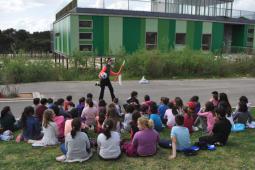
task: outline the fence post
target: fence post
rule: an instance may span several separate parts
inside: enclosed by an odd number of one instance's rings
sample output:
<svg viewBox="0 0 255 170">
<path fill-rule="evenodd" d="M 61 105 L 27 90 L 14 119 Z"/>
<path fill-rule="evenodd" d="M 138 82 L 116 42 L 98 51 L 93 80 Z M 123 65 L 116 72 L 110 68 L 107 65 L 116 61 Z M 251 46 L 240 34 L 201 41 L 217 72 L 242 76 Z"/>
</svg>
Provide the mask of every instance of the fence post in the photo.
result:
<svg viewBox="0 0 255 170">
<path fill-rule="evenodd" d="M 66 61 L 67 71 L 69 68 L 69 61 L 68 57 L 66 57 Z"/>
<path fill-rule="evenodd" d="M 102 55 L 100 58 L 100 62 L 101 68 L 102 70 L 103 64 L 102 59 Z"/>
<path fill-rule="evenodd" d="M 61 62 L 61 56 L 62 55 L 58 54 L 59 60 L 59 66 Z"/>
</svg>

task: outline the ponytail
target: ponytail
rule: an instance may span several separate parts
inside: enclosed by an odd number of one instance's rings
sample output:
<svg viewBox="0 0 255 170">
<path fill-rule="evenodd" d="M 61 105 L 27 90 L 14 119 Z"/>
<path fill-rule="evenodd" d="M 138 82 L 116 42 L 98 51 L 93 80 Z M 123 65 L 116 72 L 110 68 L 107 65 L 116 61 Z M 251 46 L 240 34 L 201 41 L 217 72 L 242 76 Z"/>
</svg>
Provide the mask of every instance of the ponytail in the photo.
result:
<svg viewBox="0 0 255 170">
<path fill-rule="evenodd" d="M 145 129 L 147 128 L 150 129 L 154 128 L 154 124 L 153 120 L 149 119 L 146 117 L 143 116 L 139 118 L 138 121 L 144 130 Z"/>
<path fill-rule="evenodd" d="M 114 124 L 112 119 L 107 119 L 103 126 L 104 128 L 103 134 L 106 136 L 106 140 L 110 138 L 111 136 L 111 131 L 113 128 L 113 124 Z"/>
<path fill-rule="evenodd" d="M 148 120 L 148 128 L 150 129 L 154 128 L 154 124 L 153 120 L 149 119 L 151 120 Z"/>
<path fill-rule="evenodd" d="M 77 132 L 80 131 L 81 126 L 81 122 L 79 118 L 74 118 L 71 124 L 72 126 L 71 135 L 74 140 L 75 137 Z"/>
</svg>

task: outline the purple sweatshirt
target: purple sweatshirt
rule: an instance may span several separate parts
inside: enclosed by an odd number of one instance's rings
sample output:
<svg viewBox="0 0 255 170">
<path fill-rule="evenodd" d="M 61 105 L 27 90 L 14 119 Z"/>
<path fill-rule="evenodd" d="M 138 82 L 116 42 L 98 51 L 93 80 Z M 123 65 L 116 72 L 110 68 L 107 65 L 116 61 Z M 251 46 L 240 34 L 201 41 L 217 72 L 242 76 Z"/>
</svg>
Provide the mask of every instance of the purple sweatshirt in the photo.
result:
<svg viewBox="0 0 255 170">
<path fill-rule="evenodd" d="M 147 156 L 154 155 L 156 152 L 157 145 L 159 141 L 159 136 L 158 132 L 157 132 L 153 129 L 147 129 L 140 131 L 136 133 L 135 134 L 132 143 L 134 148 L 139 156 Z"/>
</svg>

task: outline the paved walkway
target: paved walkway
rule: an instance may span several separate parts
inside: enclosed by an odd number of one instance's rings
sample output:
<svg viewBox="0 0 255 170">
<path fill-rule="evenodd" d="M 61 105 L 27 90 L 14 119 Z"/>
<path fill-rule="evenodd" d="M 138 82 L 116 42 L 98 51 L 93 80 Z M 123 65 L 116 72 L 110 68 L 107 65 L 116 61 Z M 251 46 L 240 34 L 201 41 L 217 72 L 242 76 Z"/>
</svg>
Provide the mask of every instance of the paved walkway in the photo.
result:
<svg viewBox="0 0 255 170">
<path fill-rule="evenodd" d="M 190 97 L 194 95 L 198 95 L 202 104 L 208 100 L 211 96 L 211 92 L 215 90 L 227 93 L 229 96 L 230 101 L 233 106 L 237 105 L 238 98 L 242 95 L 246 95 L 251 103 L 255 104 L 255 79 L 249 78 L 239 78 L 237 79 L 211 79 L 205 80 L 201 79 L 191 80 L 164 80 L 150 81 L 150 84 L 145 85 L 141 85 L 136 81 L 124 81 L 122 86 L 120 86 L 114 82 L 113 84 L 116 96 L 119 98 L 122 104 L 125 100 L 125 99 L 129 97 L 131 91 L 134 90 L 138 91 L 139 95 L 139 99 L 142 100 L 145 94 L 149 94 L 153 100 L 158 102 L 163 95 L 172 99 L 177 96 L 182 97 L 185 102 L 189 100 Z M 89 92 L 93 93 L 95 98 L 98 99 L 100 87 L 94 86 L 95 82 L 82 81 L 75 81 L 73 82 L 49 82 L 37 83 L 21 84 L 17 85 L 21 92 L 33 92 L 37 91 L 46 97 L 51 97 L 54 99 L 60 98 L 64 98 L 68 95 L 72 95 L 75 103 L 77 103 L 79 98 L 86 95 Z M 31 104 L 31 101 L 24 102 L 20 102 L 6 103 L 0 102 L 0 110 L 4 106 L 8 105 L 11 106 L 12 110 L 16 117 L 19 117 L 24 107 Z M 108 88 L 106 88 L 105 93 L 105 98 L 109 104 L 110 101 L 110 96 Z"/>
</svg>

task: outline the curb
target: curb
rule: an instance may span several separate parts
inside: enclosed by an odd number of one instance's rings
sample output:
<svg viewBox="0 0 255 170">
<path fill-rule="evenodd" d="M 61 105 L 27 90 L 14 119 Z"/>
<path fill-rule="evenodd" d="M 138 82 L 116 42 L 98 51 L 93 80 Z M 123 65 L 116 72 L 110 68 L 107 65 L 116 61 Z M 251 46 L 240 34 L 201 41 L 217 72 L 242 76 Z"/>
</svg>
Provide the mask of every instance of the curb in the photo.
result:
<svg viewBox="0 0 255 170">
<path fill-rule="evenodd" d="M 9 102 L 26 102 L 33 101 L 34 98 L 41 98 L 44 96 L 42 95 L 38 92 L 32 92 L 32 98 L 4 98 L 0 99 L 0 102 L 6 103 Z"/>
</svg>

